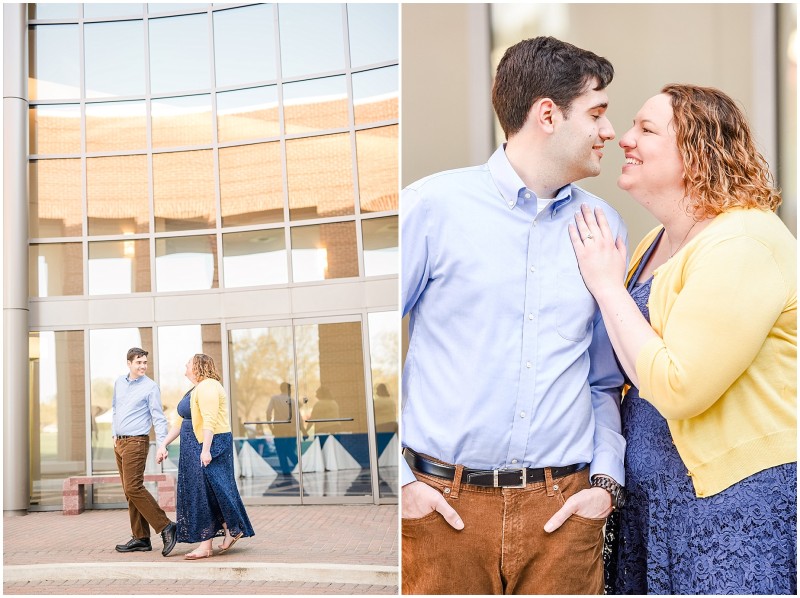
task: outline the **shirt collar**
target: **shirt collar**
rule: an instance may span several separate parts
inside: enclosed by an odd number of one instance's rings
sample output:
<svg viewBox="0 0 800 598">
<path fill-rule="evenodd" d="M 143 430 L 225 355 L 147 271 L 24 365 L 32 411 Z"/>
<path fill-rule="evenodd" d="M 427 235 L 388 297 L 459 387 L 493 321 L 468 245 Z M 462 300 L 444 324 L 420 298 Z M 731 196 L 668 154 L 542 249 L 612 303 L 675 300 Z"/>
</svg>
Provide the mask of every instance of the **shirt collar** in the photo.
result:
<svg viewBox="0 0 800 598">
<path fill-rule="evenodd" d="M 500 145 L 490 158 L 488 162 L 489 171 L 507 207 L 512 210 L 527 191 L 526 186 L 520 177 L 512 167 L 505 153 L 505 143 Z M 552 215 L 572 198 L 572 184 L 568 184 L 559 189 L 552 203 Z"/>
</svg>

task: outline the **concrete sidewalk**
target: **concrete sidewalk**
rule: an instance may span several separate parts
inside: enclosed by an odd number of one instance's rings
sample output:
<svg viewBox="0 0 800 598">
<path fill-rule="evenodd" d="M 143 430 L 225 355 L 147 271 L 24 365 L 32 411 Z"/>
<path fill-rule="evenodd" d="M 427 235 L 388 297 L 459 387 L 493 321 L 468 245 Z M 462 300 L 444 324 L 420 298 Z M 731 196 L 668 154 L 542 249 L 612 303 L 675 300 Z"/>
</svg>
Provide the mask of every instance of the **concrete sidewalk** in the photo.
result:
<svg viewBox="0 0 800 598">
<path fill-rule="evenodd" d="M 125 542 L 130 536 L 127 513 L 123 510 L 91 510 L 77 516 L 65 516 L 60 512 L 33 513 L 20 517 L 4 517 L 4 594 L 398 594 L 398 537 L 396 505 L 323 505 L 318 506 L 252 506 L 247 508 L 256 536 L 239 541 L 230 553 L 197 561 L 185 561 L 182 556 L 197 545 L 179 544 L 168 558 L 161 557 L 162 542 L 158 535 L 151 536 L 154 551 L 123 554 L 114 551 L 114 544 Z"/>
</svg>

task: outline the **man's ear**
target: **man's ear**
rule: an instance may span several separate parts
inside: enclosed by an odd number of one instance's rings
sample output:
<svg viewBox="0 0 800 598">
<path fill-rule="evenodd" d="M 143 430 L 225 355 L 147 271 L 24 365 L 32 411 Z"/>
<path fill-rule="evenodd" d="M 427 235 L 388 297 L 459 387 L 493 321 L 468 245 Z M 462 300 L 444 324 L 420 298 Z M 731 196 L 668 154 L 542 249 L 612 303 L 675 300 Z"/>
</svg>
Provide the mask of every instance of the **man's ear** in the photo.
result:
<svg viewBox="0 0 800 598">
<path fill-rule="evenodd" d="M 558 108 L 554 102 L 549 98 L 543 98 L 536 101 L 532 106 L 528 114 L 526 123 L 548 134 L 554 132 L 554 124 L 557 117 Z"/>
</svg>

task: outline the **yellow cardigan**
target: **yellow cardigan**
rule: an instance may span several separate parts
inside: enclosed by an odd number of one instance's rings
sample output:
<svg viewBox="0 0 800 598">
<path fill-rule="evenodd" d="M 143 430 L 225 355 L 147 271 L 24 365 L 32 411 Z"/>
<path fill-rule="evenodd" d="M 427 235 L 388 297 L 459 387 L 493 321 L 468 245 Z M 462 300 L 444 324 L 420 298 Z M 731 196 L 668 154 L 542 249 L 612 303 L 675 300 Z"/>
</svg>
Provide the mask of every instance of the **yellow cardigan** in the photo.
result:
<svg viewBox="0 0 800 598">
<path fill-rule="evenodd" d="M 227 397 L 223 387 L 219 382 L 211 378 L 206 378 L 197 384 L 191 393 L 190 400 L 192 423 L 193 429 L 198 442 L 203 443 L 203 430 L 212 430 L 216 434 L 231 432 L 228 411 Z"/>
<path fill-rule="evenodd" d="M 651 325 L 659 337 L 646 342 L 634 364 L 640 383 L 639 392 L 666 418 L 677 449 L 691 476 L 697 497 L 708 497 L 761 470 L 797 460 L 796 370 L 797 336 L 796 240 L 775 214 L 755 209 L 737 209 L 719 215 L 681 251 L 655 271 L 649 301 Z M 645 237 L 632 255 L 629 278 L 658 232 L 659 226 Z"/>
</svg>

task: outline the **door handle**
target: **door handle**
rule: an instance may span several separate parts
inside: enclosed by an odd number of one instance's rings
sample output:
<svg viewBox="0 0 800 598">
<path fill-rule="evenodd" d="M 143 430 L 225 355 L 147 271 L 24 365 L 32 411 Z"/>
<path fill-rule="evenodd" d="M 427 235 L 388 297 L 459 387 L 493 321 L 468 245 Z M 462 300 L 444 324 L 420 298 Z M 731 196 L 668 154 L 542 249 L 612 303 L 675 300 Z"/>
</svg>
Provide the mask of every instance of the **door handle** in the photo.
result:
<svg viewBox="0 0 800 598">
<path fill-rule="evenodd" d="M 290 419 L 284 420 L 257 421 L 249 421 L 243 422 L 243 425 L 260 424 L 280 424 L 291 423 L 291 417 Z"/>
<path fill-rule="evenodd" d="M 304 420 L 308 423 L 314 423 L 335 422 L 354 421 L 353 418 L 327 418 L 323 419 L 312 419 Z"/>
</svg>

